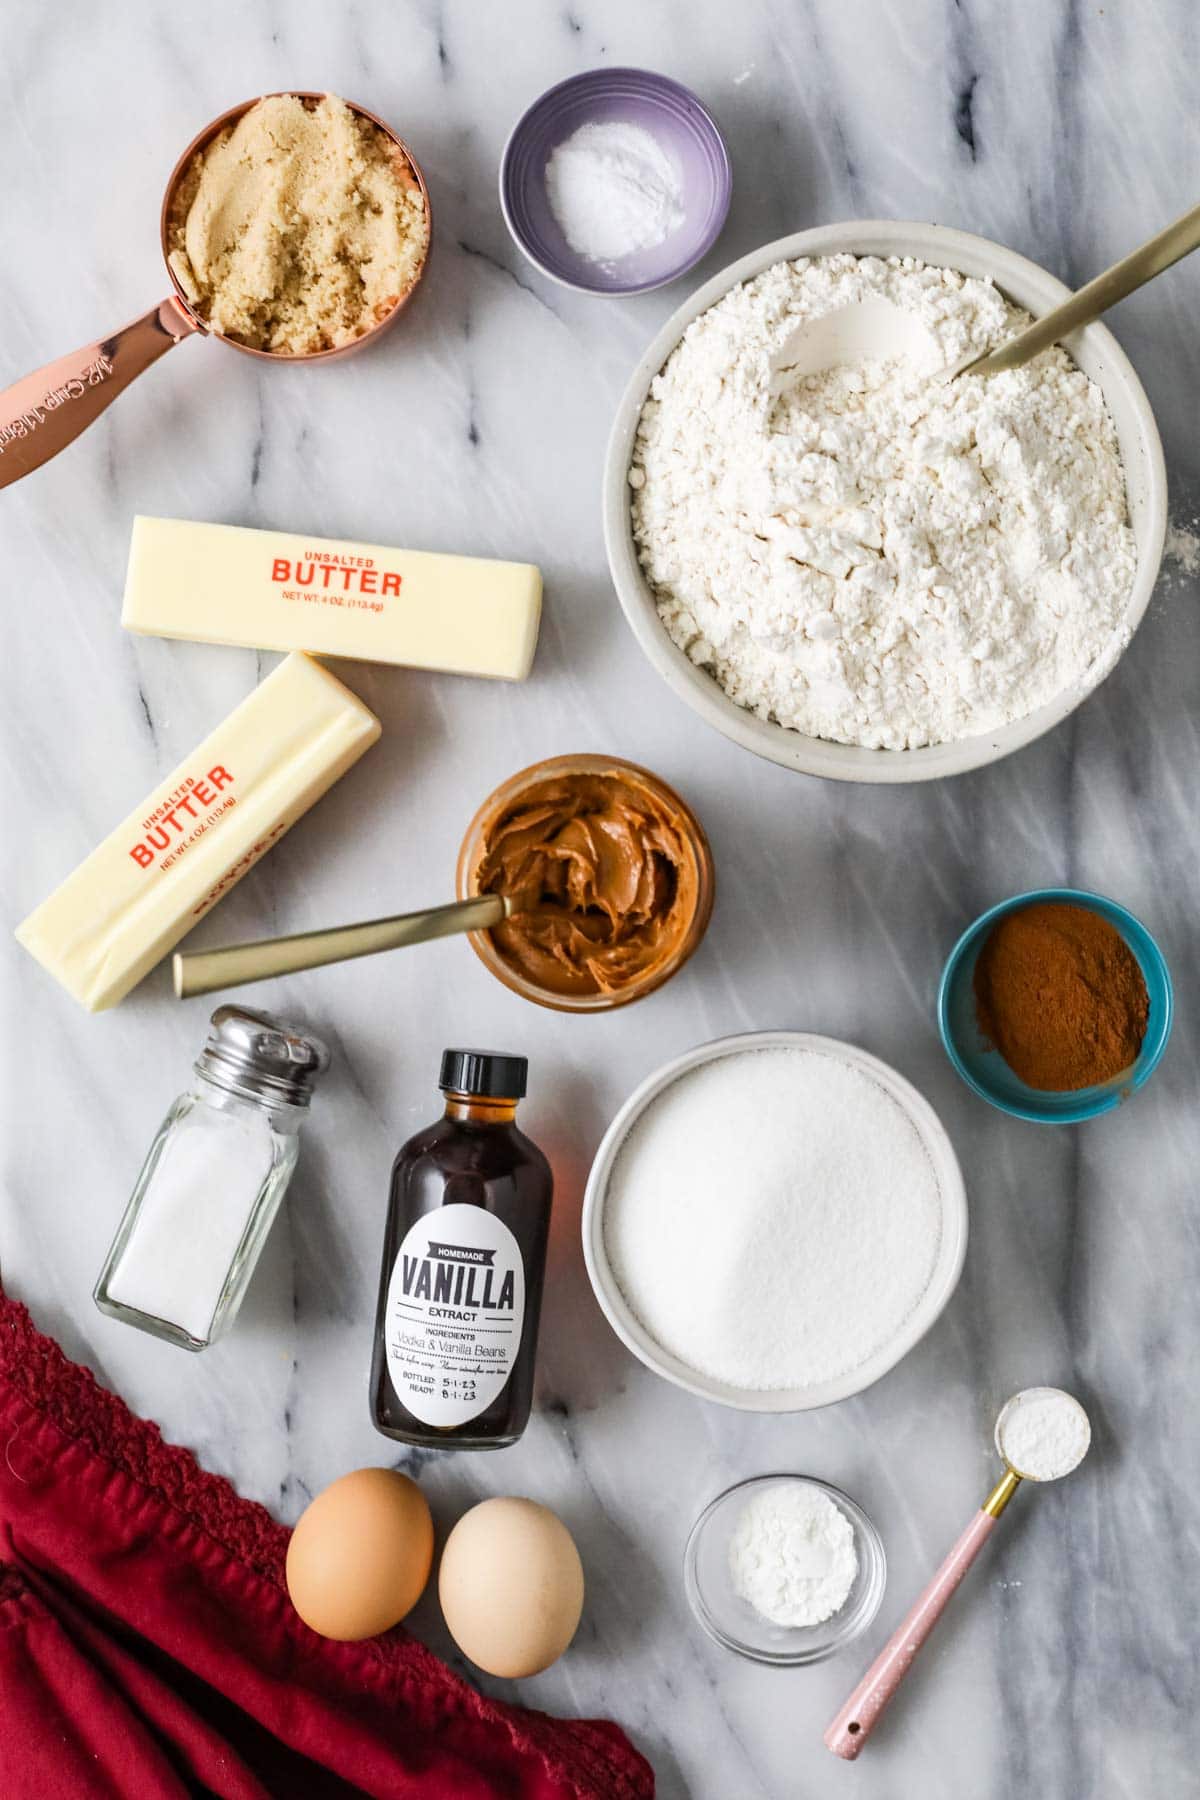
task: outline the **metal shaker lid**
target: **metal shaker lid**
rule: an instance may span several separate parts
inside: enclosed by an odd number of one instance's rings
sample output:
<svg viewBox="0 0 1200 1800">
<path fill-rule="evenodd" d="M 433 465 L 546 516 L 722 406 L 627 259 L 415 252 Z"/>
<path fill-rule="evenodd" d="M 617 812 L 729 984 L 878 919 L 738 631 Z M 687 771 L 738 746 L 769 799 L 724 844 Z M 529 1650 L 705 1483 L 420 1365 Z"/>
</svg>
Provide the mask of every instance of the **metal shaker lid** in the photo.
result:
<svg viewBox="0 0 1200 1800">
<path fill-rule="evenodd" d="M 209 1036 L 195 1066 L 200 1074 L 226 1090 L 271 1103 L 306 1107 L 310 1103 L 312 1087 L 320 1074 L 328 1067 L 330 1055 L 323 1041 L 268 1014 L 233 1005 L 223 1005 L 211 1015 Z"/>
</svg>

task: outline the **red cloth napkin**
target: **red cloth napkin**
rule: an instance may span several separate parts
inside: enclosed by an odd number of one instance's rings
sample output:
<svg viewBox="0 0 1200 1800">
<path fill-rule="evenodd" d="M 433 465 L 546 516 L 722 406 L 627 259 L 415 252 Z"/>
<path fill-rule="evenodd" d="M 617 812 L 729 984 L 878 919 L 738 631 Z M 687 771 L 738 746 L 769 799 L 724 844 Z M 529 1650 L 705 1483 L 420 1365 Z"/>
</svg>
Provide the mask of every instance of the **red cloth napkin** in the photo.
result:
<svg viewBox="0 0 1200 1800">
<path fill-rule="evenodd" d="M 289 1531 L 129 1410 L 34 1328 L 27 1311 L 0 1291 L 0 1791 L 6 1800 L 179 1800 L 200 1795 L 232 1800 L 323 1800 L 363 1793 L 395 1800 L 653 1800 L 653 1771 L 612 1723 L 558 1720 L 484 1699 L 400 1629 L 357 1646 L 324 1641 L 300 1622 L 285 1594 L 284 1567 Z"/>
</svg>

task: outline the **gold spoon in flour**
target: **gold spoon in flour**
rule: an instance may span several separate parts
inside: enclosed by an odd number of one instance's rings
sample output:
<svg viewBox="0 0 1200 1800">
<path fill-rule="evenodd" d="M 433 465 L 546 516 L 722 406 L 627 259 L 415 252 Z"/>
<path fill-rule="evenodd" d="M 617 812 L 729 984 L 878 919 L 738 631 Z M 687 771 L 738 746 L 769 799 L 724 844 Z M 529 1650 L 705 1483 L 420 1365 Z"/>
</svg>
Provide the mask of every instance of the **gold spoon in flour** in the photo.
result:
<svg viewBox="0 0 1200 1800">
<path fill-rule="evenodd" d="M 771 383 L 775 392 L 831 367 L 864 361 L 905 358 L 943 382 L 965 373 L 988 376 L 1023 365 L 1050 345 L 1102 315 L 1115 304 L 1200 246 L 1200 206 L 1195 207 L 1010 339 L 995 348 L 966 359 L 948 369 L 939 368 L 937 342 L 918 318 L 878 296 L 840 308 L 796 329 L 775 356 Z"/>
</svg>

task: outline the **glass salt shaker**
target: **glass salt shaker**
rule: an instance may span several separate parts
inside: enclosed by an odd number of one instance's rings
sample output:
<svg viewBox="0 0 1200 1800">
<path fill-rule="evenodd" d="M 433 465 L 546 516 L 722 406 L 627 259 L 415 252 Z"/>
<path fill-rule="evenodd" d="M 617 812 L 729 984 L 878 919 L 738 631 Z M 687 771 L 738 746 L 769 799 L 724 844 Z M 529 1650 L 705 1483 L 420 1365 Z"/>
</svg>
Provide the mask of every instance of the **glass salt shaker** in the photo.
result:
<svg viewBox="0 0 1200 1800">
<path fill-rule="evenodd" d="M 300 1131 L 315 1081 L 328 1064 L 329 1054 L 321 1041 L 266 1014 L 227 1004 L 212 1014 L 208 1038 L 194 1066 L 194 1083 L 173 1103 L 150 1148 L 93 1293 L 100 1311 L 195 1352 L 214 1342 L 233 1321 L 297 1161 Z"/>
</svg>

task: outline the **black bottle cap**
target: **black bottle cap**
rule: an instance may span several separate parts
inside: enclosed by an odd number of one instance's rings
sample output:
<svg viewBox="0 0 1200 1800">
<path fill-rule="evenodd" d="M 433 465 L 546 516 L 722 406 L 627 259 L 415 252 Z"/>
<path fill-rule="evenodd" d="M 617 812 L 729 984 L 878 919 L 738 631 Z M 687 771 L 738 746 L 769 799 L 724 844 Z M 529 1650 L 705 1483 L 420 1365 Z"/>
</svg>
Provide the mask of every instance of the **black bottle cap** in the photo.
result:
<svg viewBox="0 0 1200 1800">
<path fill-rule="evenodd" d="M 439 1083 L 441 1089 L 474 1096 L 520 1099 L 526 1094 L 528 1064 L 525 1057 L 507 1053 L 469 1049 L 448 1049 L 443 1052 Z"/>
</svg>

